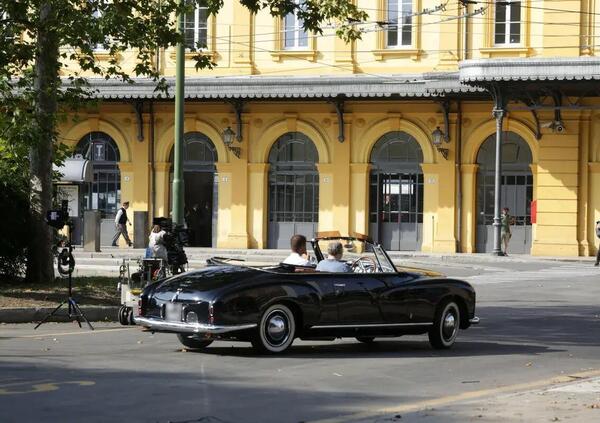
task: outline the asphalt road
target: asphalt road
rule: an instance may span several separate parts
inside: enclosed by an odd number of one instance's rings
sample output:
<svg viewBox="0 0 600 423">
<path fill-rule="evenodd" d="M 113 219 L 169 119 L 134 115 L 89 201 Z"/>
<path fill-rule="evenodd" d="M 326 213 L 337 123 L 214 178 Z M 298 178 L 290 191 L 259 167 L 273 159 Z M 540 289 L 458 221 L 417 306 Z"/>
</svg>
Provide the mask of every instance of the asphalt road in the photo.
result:
<svg viewBox="0 0 600 423">
<path fill-rule="evenodd" d="M 332 342 L 296 342 L 288 354 L 274 357 L 256 356 L 249 345 L 229 342 L 215 342 L 204 353 L 184 352 L 174 335 L 149 333 L 112 324 L 97 324 L 94 333 L 72 324 L 46 324 L 35 332 L 32 325 L 0 325 L 0 422 L 98 422 L 115 421 L 148 422 L 290 422 L 403 421 L 398 410 L 417 410 L 429 407 L 449 408 L 442 421 L 451 423 L 465 421 L 472 411 L 469 405 L 461 406 L 459 399 L 493 396 L 498 392 L 517 391 L 525 386 L 542 386 L 549 379 L 574 373 L 593 374 L 600 368 L 600 270 L 586 263 L 522 262 L 488 263 L 427 263 L 430 268 L 466 278 L 477 288 L 480 325 L 461 332 L 454 349 L 440 352 L 430 349 L 426 336 L 406 337 L 381 341 L 371 347 L 349 339 Z M 406 265 L 424 264 L 414 260 Z"/>
</svg>

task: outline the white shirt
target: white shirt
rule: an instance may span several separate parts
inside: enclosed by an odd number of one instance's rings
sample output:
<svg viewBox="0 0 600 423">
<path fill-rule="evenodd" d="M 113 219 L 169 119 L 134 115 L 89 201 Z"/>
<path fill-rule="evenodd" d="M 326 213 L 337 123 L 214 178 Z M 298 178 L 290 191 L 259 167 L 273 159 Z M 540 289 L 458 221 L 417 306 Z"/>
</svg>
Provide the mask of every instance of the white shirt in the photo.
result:
<svg viewBox="0 0 600 423">
<path fill-rule="evenodd" d="M 296 265 L 307 266 L 311 265 L 311 262 L 295 252 L 293 252 L 282 262 L 286 264 Z"/>
<path fill-rule="evenodd" d="M 151 232 L 149 236 L 149 247 L 153 247 L 156 245 L 162 244 L 163 242 L 163 238 L 166 233 L 163 229 L 157 233 L 155 232 Z"/>
</svg>

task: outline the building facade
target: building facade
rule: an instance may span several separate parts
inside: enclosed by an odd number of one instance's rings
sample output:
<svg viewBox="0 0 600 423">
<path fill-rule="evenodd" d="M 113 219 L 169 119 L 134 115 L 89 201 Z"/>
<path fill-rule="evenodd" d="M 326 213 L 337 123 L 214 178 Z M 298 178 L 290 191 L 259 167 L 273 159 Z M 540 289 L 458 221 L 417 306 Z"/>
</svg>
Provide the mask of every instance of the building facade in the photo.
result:
<svg viewBox="0 0 600 423">
<path fill-rule="evenodd" d="M 593 1 L 513 2 L 470 4 L 401 0 L 357 0 L 373 20 L 363 25 L 363 40 L 347 44 L 335 37 L 335 24 L 329 25 L 321 36 L 304 33 L 294 15 L 277 20 L 265 12 L 252 15 L 236 1 L 227 1 L 219 16 L 207 17 L 202 7 L 186 19 L 186 39 L 206 46 L 204 51 L 218 65 L 212 70 L 195 71 L 191 53 L 186 54 L 186 85 L 184 160 L 185 214 L 193 245 L 232 248 L 287 248 L 291 234 L 331 230 L 368 234 L 391 250 L 442 252 L 486 252 L 492 249 L 496 120 L 491 116 L 494 103 L 488 89 L 461 83 L 461 64 L 473 61 L 518 67 L 548 72 L 551 57 L 566 63 L 595 63 L 596 16 L 600 7 Z M 580 95 L 563 89 L 560 77 L 547 94 L 527 92 L 509 99 L 503 126 L 502 206 L 509 207 L 515 220 L 509 252 L 539 255 L 591 255 L 597 251 L 594 224 L 600 217 L 600 91 L 590 88 Z M 174 100 L 157 97 L 150 80 L 131 85 L 92 80 L 102 101 L 61 126 L 60 138 L 93 164 L 94 181 L 80 187 L 80 210 L 101 210 L 107 235 L 112 229 L 111 221 L 121 201 L 129 200 L 136 216 L 170 216 L 174 129 Z M 167 78 L 175 75 L 175 51 L 167 49 L 157 54 L 156 65 Z M 230 126 L 237 138 L 229 147 L 223 141 L 223 131 Z M 134 66 L 134 55 L 121 57 L 123 67 Z M 596 73 L 580 77 L 594 80 Z"/>
</svg>

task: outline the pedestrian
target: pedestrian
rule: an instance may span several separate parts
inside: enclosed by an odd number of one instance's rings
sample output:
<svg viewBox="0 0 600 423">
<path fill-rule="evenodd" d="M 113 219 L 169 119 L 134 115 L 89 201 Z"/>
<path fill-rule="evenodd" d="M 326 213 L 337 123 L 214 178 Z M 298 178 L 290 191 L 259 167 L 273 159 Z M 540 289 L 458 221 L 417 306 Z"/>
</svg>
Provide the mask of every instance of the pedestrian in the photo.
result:
<svg viewBox="0 0 600 423">
<path fill-rule="evenodd" d="M 112 246 L 116 248 L 120 236 L 122 235 L 130 248 L 132 244 L 127 231 L 127 224 L 132 225 L 127 215 L 127 210 L 129 207 L 129 202 L 127 201 L 122 203 L 122 206 L 117 213 L 115 218 L 116 232 L 113 238 L 112 242 Z"/>
<path fill-rule="evenodd" d="M 510 225 L 512 224 L 511 220 L 511 216 L 509 214 L 509 208 L 506 207 L 502 209 L 501 220 L 501 240 L 504 247 L 503 254 L 507 256 L 508 245 L 511 237 L 511 232 Z"/>
<path fill-rule="evenodd" d="M 600 221 L 599 219 L 596 223 L 596 234 L 599 239 L 600 237 Z M 595 266 L 599 266 L 600 262 L 600 245 L 597 252 Z"/>
</svg>

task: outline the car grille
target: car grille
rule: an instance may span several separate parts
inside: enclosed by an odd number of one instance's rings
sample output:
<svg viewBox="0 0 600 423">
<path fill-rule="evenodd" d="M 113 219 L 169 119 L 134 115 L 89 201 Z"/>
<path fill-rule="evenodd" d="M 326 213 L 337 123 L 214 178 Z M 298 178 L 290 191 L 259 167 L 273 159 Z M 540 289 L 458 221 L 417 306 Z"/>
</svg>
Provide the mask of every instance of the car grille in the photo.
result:
<svg viewBox="0 0 600 423">
<path fill-rule="evenodd" d="M 207 323 L 209 315 L 209 302 L 176 302 L 176 304 L 181 304 L 182 308 L 181 319 L 185 321 L 187 314 L 192 311 L 197 314 L 198 323 Z M 153 301 L 144 316 L 165 319 L 166 315 L 166 309 L 168 301 Z"/>
</svg>

